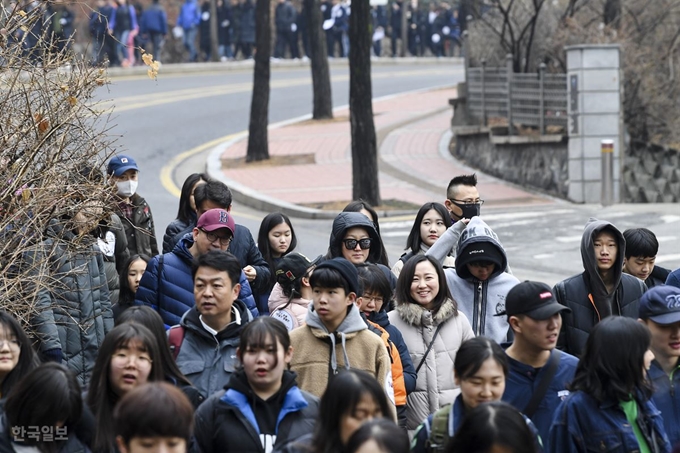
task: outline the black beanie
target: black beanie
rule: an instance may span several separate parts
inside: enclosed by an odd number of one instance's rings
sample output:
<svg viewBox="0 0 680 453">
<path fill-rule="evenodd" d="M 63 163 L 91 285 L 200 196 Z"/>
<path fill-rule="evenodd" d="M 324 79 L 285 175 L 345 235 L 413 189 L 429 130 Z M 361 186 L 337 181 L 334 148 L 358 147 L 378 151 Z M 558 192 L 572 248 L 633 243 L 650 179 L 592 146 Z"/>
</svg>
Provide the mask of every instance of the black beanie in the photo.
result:
<svg viewBox="0 0 680 453">
<path fill-rule="evenodd" d="M 324 261 L 317 266 L 316 269 L 328 268 L 333 269 L 339 272 L 347 283 L 349 287 L 350 292 L 354 292 L 358 296 L 360 292 L 359 290 L 358 271 L 354 265 L 346 259 L 339 257 Z"/>
<path fill-rule="evenodd" d="M 481 261 L 491 262 L 494 263 L 496 267 L 495 271 L 497 271 L 501 268 L 503 261 L 503 257 L 500 250 L 493 244 L 489 242 L 474 242 L 465 247 L 456 259 L 456 271 L 459 276 L 464 279 L 468 279 L 472 276 L 466 265 L 468 264 Z"/>
</svg>

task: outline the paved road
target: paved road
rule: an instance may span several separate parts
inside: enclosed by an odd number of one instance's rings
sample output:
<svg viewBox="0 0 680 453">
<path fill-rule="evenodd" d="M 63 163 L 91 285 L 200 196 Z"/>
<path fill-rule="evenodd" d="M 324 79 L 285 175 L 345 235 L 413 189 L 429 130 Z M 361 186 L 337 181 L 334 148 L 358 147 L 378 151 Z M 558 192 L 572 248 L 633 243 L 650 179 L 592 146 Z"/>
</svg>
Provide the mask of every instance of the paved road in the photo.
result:
<svg viewBox="0 0 680 453">
<path fill-rule="evenodd" d="M 118 80 L 105 92 L 98 93 L 102 99 L 111 99 L 115 109 L 113 133 L 121 135 L 118 144 L 137 159 L 142 171 L 139 191 L 151 204 L 157 223 L 157 234 L 161 237 L 166 224 L 174 218 L 177 204 L 176 189 L 190 172 L 203 171 L 206 152 L 199 145 L 247 129 L 251 84 L 251 72 L 232 72 L 223 74 L 209 73 L 198 75 L 160 77 L 157 83 L 141 77 Z M 639 226 L 649 227 L 658 235 L 661 243 L 659 264 L 671 268 L 680 267 L 680 208 L 676 205 L 621 205 L 606 209 L 596 206 L 573 205 L 565 202 L 557 202 L 549 206 L 513 208 L 484 208 L 483 217 L 499 235 L 508 252 L 513 270 L 519 279 L 539 279 L 551 284 L 582 270 L 579 249 L 581 232 L 587 219 L 592 216 L 610 220 L 622 229 Z M 374 67 L 374 95 L 378 97 L 422 88 L 454 84 L 463 79 L 463 68 L 459 65 L 423 65 L 383 67 Z M 286 120 L 310 113 L 311 107 L 311 83 L 308 70 L 292 69 L 276 69 L 272 75 L 272 91 L 270 109 L 270 123 Z M 300 241 L 298 250 L 311 257 L 326 251 L 331 221 L 293 219 Z M 382 219 L 381 224 L 385 243 L 392 262 L 400 257 L 413 217 Z M 334 103 L 337 107 L 348 102 L 348 76 L 346 68 L 332 68 Z M 237 221 L 249 227 L 255 236 L 264 213 L 241 206 L 234 206 Z M 171 172 L 163 172 L 171 161 L 189 150 L 196 151 Z"/>
</svg>

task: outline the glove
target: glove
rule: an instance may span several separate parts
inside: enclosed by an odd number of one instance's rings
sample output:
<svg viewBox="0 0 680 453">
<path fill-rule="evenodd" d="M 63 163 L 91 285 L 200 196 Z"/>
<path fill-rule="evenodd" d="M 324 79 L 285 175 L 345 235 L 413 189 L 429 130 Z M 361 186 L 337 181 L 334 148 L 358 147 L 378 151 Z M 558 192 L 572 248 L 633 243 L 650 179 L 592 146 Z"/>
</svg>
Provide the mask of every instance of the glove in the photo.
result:
<svg viewBox="0 0 680 453">
<path fill-rule="evenodd" d="M 43 362 L 55 362 L 61 364 L 63 359 L 62 349 L 58 348 L 56 348 L 41 352 L 42 356 Z"/>
</svg>

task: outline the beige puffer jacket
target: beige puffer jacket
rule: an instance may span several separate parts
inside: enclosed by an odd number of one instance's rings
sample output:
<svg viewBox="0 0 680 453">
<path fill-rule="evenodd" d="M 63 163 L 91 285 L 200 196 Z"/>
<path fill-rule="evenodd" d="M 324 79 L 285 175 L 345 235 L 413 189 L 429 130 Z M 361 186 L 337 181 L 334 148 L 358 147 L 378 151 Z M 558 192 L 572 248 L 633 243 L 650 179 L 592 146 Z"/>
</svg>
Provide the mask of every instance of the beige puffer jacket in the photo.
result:
<svg viewBox="0 0 680 453">
<path fill-rule="evenodd" d="M 453 301 L 448 298 L 435 314 L 419 305 L 407 302 L 398 304 L 395 310 L 389 313 L 390 323 L 401 331 L 415 367 L 420 364 L 438 326 L 444 323 L 439 331 L 432 347 L 417 375 L 416 389 L 407 396 L 407 428 L 414 431 L 427 417 L 445 404 L 452 403 L 460 391 L 454 382 L 453 366 L 456 354 L 461 344 L 466 340 L 474 337 L 469 321 L 461 311 L 456 316 Z"/>
</svg>

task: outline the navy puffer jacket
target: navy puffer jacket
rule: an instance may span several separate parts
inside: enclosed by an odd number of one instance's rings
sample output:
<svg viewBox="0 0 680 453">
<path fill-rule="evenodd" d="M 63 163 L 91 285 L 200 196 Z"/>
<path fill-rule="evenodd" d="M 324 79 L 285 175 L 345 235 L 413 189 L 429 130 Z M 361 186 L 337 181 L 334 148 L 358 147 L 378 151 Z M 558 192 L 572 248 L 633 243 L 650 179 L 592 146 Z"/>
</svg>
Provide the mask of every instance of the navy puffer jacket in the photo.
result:
<svg viewBox="0 0 680 453">
<path fill-rule="evenodd" d="M 195 304 L 194 295 L 194 285 L 191 267 L 193 259 L 189 249 L 193 244 L 192 234 L 186 234 L 170 253 L 159 255 L 151 259 L 141 280 L 135 298 L 135 305 L 147 305 L 158 311 L 167 327 L 179 324 L 182 317 Z M 243 272 L 241 272 L 240 282 L 241 288 L 239 299 L 243 301 L 254 316 L 259 316 L 250 286 Z"/>
</svg>

